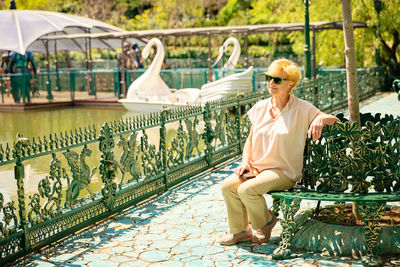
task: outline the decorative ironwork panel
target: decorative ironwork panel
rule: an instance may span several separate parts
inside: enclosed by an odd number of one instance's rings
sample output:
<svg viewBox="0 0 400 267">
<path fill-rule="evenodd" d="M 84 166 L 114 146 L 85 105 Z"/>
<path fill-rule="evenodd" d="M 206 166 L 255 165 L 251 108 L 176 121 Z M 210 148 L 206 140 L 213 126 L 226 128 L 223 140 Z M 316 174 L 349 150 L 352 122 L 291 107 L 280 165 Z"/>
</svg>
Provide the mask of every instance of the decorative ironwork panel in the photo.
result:
<svg viewBox="0 0 400 267">
<path fill-rule="evenodd" d="M 125 184 L 130 183 L 134 181 L 138 182 L 140 175 L 140 167 L 138 153 L 137 136 L 137 132 L 132 132 L 129 137 L 127 141 L 121 134 L 120 139 L 117 143 L 118 146 L 122 147 L 123 151 L 120 157 L 120 162 L 119 167 L 121 171 L 122 175 L 120 183 L 120 188 Z M 125 176 L 129 176 L 128 177 L 125 182 Z"/>
<path fill-rule="evenodd" d="M 172 172 L 168 174 L 167 180 L 167 184 L 170 185 L 171 184 L 175 184 L 181 180 L 182 178 L 187 177 L 190 175 L 196 174 L 200 171 L 205 169 L 207 166 L 205 160 L 200 160 L 193 163 L 185 164 L 184 168 L 180 169 L 177 171 L 172 171 Z"/>
<path fill-rule="evenodd" d="M 241 139 L 246 139 L 248 135 L 249 136 L 251 128 L 252 127 L 251 122 L 247 115 L 247 112 L 251 109 L 251 105 L 249 104 L 245 104 L 244 107 L 244 113 L 241 117 L 241 119 L 240 126 L 241 124 L 240 133 Z M 254 103 L 253 104 L 254 106 Z"/>
<path fill-rule="evenodd" d="M 20 253 L 24 251 L 23 240 L 23 236 L 21 235 L 17 236 L 19 237 L 11 238 L 8 242 L 4 242 L 0 243 L 0 257 L 1 259 L 5 259 L 12 256 Z"/>
<path fill-rule="evenodd" d="M 224 147 L 227 141 L 226 136 L 226 130 L 227 124 L 228 112 L 226 108 L 222 108 L 221 110 L 212 112 L 212 116 L 215 120 L 215 124 L 213 129 L 214 135 L 214 144 L 213 144 L 215 148 L 220 147 Z"/>
<path fill-rule="evenodd" d="M 144 198 L 149 197 L 160 191 L 164 189 L 164 184 L 162 179 L 157 179 L 156 181 L 152 181 L 152 182 L 141 185 L 138 187 L 130 187 L 126 190 L 118 192 L 115 201 L 115 207 L 119 207 L 127 204 L 128 203 L 134 204 L 140 201 Z"/>
<path fill-rule="evenodd" d="M 385 207 L 384 205 L 376 206 L 367 205 L 363 207 L 358 205 L 358 210 L 361 215 L 363 220 L 365 224 L 364 231 L 365 235 L 366 255 L 362 259 L 363 265 L 372 266 L 380 266 L 383 262 L 381 258 L 377 254 L 375 249 L 380 234 L 381 228 L 378 223 L 381 217 L 384 213 Z"/>
<path fill-rule="evenodd" d="M 79 155 L 77 152 L 67 150 L 63 154 L 67 160 L 69 166 L 72 173 L 72 180 L 69 179 L 69 176 L 66 176 L 67 182 L 66 199 L 65 206 L 71 208 L 75 204 L 80 193 L 85 188 L 89 193 L 92 199 L 94 199 L 95 195 L 92 191 L 89 185 L 90 185 L 91 179 L 95 173 L 98 167 L 93 167 L 91 170 L 85 161 L 86 157 L 90 157 L 92 152 L 86 145 L 84 145 Z"/>
<path fill-rule="evenodd" d="M 188 147 L 186 145 L 186 156 L 185 153 L 185 140 L 189 139 L 188 138 L 188 136 L 183 130 L 183 128 L 182 121 L 179 121 L 179 124 L 177 130 L 176 135 L 172 138 L 171 143 L 169 148 L 167 148 L 167 166 L 170 170 L 171 169 L 175 167 L 180 166 L 184 163 L 184 158 L 188 159 L 193 151 L 194 147 L 190 147 L 192 151 L 187 151 Z M 192 131 L 192 129 L 191 122 L 192 121 L 188 120 L 187 125 L 188 123 Z M 198 143 L 198 138 L 197 141 Z"/>
<path fill-rule="evenodd" d="M 193 157 L 198 157 L 202 154 L 199 148 L 200 135 L 197 131 L 196 126 L 200 125 L 199 124 L 199 121 L 196 115 L 193 120 L 189 119 L 185 119 L 184 121 L 186 125 L 187 133 L 186 141 L 185 154 L 185 160 L 188 161 Z"/>
<path fill-rule="evenodd" d="M 3 238 L 8 236 L 14 232 L 15 232 L 18 226 L 18 221 L 16 213 L 16 208 L 14 202 L 14 201 L 7 202 L 5 203 L 4 197 L 2 193 L 0 193 L 0 210 L 1 214 L 0 229 L 0 238 Z"/>
<path fill-rule="evenodd" d="M 282 231 L 282 235 L 281 233 L 282 239 L 280 243 L 279 242 L 279 247 L 275 249 L 273 253 L 272 258 L 278 260 L 286 259 L 290 258 L 292 253 L 290 247 L 291 241 L 295 231 L 296 227 L 296 223 L 294 219 L 296 213 L 299 209 L 301 200 L 297 199 L 281 199 L 280 204 L 283 216 L 283 220 L 281 221 Z"/>
<path fill-rule="evenodd" d="M 29 231 L 28 240 L 32 247 L 59 233 L 68 232 L 68 230 L 80 224 L 84 224 L 85 222 L 89 222 L 95 218 L 108 211 L 106 207 L 101 201 L 96 203 L 91 203 L 83 209 L 73 210 L 65 214 L 65 216 L 58 216 L 55 220 L 49 221 L 44 221 L 38 224 L 34 229 Z"/>
<path fill-rule="evenodd" d="M 399 176 L 400 170 L 400 119 L 395 119 L 391 116 L 380 117 L 379 113 L 375 117 L 370 114 L 364 114 L 362 117 L 362 126 L 360 130 L 355 123 L 348 123 L 341 115 L 343 122 L 339 122 L 332 126 L 325 127 L 321 139 L 316 141 L 312 141 L 308 140 L 307 153 L 307 158 L 303 180 L 304 184 L 310 188 L 325 192 L 331 191 L 338 192 L 343 192 L 348 189 L 355 193 L 367 193 L 372 185 L 374 191 L 380 192 L 398 190 L 400 186 Z"/>
<path fill-rule="evenodd" d="M 33 225 L 48 219 L 53 218 L 61 213 L 62 191 L 62 178 L 69 181 L 69 179 L 64 168 L 61 167 L 61 161 L 57 158 L 55 153 L 52 153 L 52 158 L 50 164 L 50 176 L 47 176 L 39 182 L 38 187 L 38 192 L 40 193 L 35 193 L 30 196 L 28 206 L 29 206 L 28 215 L 28 221 Z M 41 205 L 41 198 L 45 199 L 43 205 Z"/>
<path fill-rule="evenodd" d="M 153 177 L 161 173 L 163 169 L 163 164 L 161 158 L 161 151 L 157 149 L 155 145 L 150 143 L 148 139 L 148 135 L 146 134 L 145 130 L 142 131 L 141 142 L 139 148 L 139 155 L 142 166 L 143 174 L 146 180 L 147 178 Z"/>
</svg>

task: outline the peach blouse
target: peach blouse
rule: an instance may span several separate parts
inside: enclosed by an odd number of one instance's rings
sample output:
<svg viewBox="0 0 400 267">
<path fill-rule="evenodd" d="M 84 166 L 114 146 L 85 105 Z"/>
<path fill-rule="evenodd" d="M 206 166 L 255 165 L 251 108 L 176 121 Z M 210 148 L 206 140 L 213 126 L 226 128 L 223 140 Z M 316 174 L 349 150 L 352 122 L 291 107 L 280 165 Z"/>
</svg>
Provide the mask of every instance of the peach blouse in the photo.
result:
<svg viewBox="0 0 400 267">
<path fill-rule="evenodd" d="M 282 111 L 273 118 L 268 111 L 271 107 L 271 98 L 258 102 L 249 110 L 247 114 L 252 124 L 253 133 L 251 142 L 250 165 L 259 172 L 269 169 L 277 169 L 286 174 L 292 181 L 300 181 L 303 164 L 303 157 L 306 137 L 309 126 L 320 110 L 306 101 L 290 95 L 290 99 Z"/>
</svg>

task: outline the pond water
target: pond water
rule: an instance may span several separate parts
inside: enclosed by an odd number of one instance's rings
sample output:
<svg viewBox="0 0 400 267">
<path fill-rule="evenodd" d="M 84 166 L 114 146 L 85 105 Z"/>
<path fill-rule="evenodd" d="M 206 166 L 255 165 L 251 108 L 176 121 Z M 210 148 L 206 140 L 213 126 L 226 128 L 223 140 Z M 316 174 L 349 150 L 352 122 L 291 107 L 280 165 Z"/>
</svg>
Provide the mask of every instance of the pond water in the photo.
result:
<svg viewBox="0 0 400 267">
<path fill-rule="evenodd" d="M 18 112 L 0 112 L 0 141 L 3 145 L 7 142 L 11 143 L 15 141 L 16 135 L 18 132 L 22 134 L 26 137 L 30 137 L 47 136 L 51 133 L 58 133 L 75 129 L 75 128 L 91 126 L 95 125 L 98 130 L 105 121 L 109 121 L 118 120 L 124 117 L 132 115 L 136 115 L 123 109 L 79 108 L 66 108 L 54 110 L 46 110 Z"/>
</svg>

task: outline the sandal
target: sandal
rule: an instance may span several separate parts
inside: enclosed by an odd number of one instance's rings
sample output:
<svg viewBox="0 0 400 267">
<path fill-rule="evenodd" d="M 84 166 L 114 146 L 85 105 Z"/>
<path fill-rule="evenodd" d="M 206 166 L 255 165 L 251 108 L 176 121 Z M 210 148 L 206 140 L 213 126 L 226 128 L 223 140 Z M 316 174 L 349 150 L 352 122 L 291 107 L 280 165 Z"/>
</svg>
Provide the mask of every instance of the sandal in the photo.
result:
<svg viewBox="0 0 400 267">
<path fill-rule="evenodd" d="M 256 230 L 256 231 L 252 238 L 252 242 L 257 243 L 263 243 L 267 242 L 270 238 L 273 227 L 275 226 L 277 221 L 277 217 L 273 215 L 273 217 L 271 221 L 266 224 L 263 228 Z"/>
<path fill-rule="evenodd" d="M 252 233 L 250 233 L 246 230 L 236 234 L 231 234 L 227 235 L 219 240 L 218 243 L 221 245 L 225 246 L 229 246 L 234 245 L 240 242 L 243 242 L 252 240 Z"/>
</svg>

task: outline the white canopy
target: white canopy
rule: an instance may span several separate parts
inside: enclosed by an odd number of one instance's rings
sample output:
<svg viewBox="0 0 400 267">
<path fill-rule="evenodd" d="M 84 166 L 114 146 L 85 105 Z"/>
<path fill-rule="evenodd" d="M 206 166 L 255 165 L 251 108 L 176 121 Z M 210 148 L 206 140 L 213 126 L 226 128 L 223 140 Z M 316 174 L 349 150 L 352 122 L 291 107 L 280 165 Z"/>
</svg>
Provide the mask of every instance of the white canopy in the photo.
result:
<svg viewBox="0 0 400 267">
<path fill-rule="evenodd" d="M 122 47 L 121 41 L 122 37 L 115 36 L 111 33 L 109 34 L 105 33 L 99 33 L 85 34 L 73 32 L 72 33 L 71 28 L 67 28 L 64 32 L 68 33 L 63 35 L 63 32 L 58 32 L 55 34 L 49 34 L 40 38 L 34 42 L 29 46 L 29 50 L 38 52 L 42 53 L 46 53 L 45 41 L 48 41 L 50 54 L 54 53 L 55 49 L 58 51 L 65 50 L 77 50 L 83 52 L 86 50 L 85 48 L 90 39 L 90 46 L 92 49 L 97 48 L 115 50 Z M 132 43 L 136 43 L 140 46 L 144 46 L 145 42 L 138 38 L 131 37 L 129 38 L 125 38 L 123 39 Z M 54 46 L 56 41 L 56 47 Z"/>
<path fill-rule="evenodd" d="M 43 41 L 33 43 L 38 39 L 46 35 L 62 34 L 85 33 L 124 32 L 124 30 L 100 21 L 74 15 L 62 13 L 36 10 L 0 10 L 0 16 L 1 20 L 0 27 L 0 50 L 13 51 L 23 54 L 28 50 L 45 52 L 45 47 Z M 57 50 L 69 49 L 70 46 L 76 49 L 85 49 L 84 41 L 73 41 L 74 47 L 69 43 L 57 45 Z M 113 46 L 100 41 L 100 43 L 94 42 L 91 48 L 105 48 L 112 49 Z M 54 52 L 54 45 L 49 44 L 49 48 L 53 47 Z M 120 41 L 118 47 L 121 47 Z"/>
</svg>

